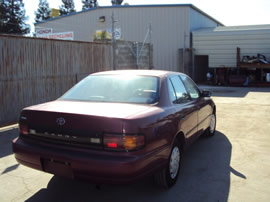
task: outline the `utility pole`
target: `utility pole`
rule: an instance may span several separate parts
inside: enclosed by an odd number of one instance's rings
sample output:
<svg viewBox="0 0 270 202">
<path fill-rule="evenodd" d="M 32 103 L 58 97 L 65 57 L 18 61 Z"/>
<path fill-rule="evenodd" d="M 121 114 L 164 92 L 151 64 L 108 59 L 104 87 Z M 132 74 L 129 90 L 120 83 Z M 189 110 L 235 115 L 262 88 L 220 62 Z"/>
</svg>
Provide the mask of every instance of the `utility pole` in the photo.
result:
<svg viewBox="0 0 270 202">
<path fill-rule="evenodd" d="M 116 48 L 115 33 L 115 22 L 116 22 L 114 18 L 114 12 L 112 12 L 112 48 L 113 64 L 113 70 L 116 70 Z"/>
</svg>

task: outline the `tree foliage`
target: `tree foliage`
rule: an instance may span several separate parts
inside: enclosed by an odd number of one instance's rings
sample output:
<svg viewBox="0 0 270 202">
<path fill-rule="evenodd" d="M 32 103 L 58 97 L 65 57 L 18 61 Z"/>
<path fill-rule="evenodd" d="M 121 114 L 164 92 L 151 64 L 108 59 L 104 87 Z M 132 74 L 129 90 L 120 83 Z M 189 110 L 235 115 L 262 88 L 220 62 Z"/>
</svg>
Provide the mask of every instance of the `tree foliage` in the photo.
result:
<svg viewBox="0 0 270 202">
<path fill-rule="evenodd" d="M 47 0 L 40 0 L 39 3 L 37 11 L 35 13 L 36 16 L 35 19 L 36 22 L 40 22 L 48 19 L 51 17 L 51 10 L 49 6 L 49 4 Z"/>
<path fill-rule="evenodd" d="M 22 0 L 1 0 L 0 3 L 0 33 L 13 34 L 26 34 L 30 32 L 30 26 L 24 22 L 28 19 L 25 15 L 25 11 L 24 4 Z"/>
<path fill-rule="evenodd" d="M 98 6 L 98 4 L 97 0 L 82 0 L 82 5 L 83 3 L 82 10 L 85 10 L 90 8 L 93 8 Z"/>
<path fill-rule="evenodd" d="M 7 5 L 3 2 L 5 1 L 1 0 L 0 3 L 0 25 L 2 30 L 2 27 L 7 20 L 7 14 L 6 16 L 7 10 Z"/>
<path fill-rule="evenodd" d="M 124 0 L 111 0 L 112 5 L 121 5 L 123 1 Z"/>
<path fill-rule="evenodd" d="M 74 1 L 72 0 L 62 0 L 62 4 L 59 8 L 60 15 L 67 15 L 65 14 L 71 13 L 77 11 L 75 10 Z"/>
</svg>

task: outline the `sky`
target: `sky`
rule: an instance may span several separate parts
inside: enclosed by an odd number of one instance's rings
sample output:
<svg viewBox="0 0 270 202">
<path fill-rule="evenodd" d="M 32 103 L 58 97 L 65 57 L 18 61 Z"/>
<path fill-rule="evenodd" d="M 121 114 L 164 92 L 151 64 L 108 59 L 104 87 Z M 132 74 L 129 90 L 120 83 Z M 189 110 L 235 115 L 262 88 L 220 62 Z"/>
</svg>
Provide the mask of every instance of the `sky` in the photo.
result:
<svg viewBox="0 0 270 202">
<path fill-rule="evenodd" d="M 225 25 L 226 26 L 246 25 L 265 24 L 270 24 L 270 0 L 176 0 L 125 0 L 122 4 L 127 3 L 131 5 L 159 4 L 192 4 L 209 15 Z M 34 13 L 38 7 L 39 0 L 23 0 L 26 10 L 26 14 L 29 18 L 28 23 L 33 24 L 35 16 Z M 51 8 L 59 8 L 62 2 L 61 0 L 48 0 L 49 4 Z M 111 0 L 98 0 L 98 4 L 101 6 L 111 6 Z M 81 0 L 74 0 L 76 10 L 79 11 L 81 10 L 82 6 Z"/>
</svg>

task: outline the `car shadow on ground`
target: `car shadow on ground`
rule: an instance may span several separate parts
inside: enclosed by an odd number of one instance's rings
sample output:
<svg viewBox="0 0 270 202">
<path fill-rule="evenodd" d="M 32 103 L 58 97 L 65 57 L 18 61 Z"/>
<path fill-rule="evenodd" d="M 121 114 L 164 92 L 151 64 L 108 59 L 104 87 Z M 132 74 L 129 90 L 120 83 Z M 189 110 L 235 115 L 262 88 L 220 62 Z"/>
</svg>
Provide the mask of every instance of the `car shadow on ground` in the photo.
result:
<svg viewBox="0 0 270 202">
<path fill-rule="evenodd" d="M 227 201 L 229 193 L 230 183 L 230 173 L 232 172 L 236 175 L 242 178 L 246 178 L 244 175 L 230 167 L 231 151 L 231 144 L 225 135 L 217 131 L 215 136 L 210 138 L 201 138 L 192 145 L 185 153 L 183 159 L 183 163 L 178 181 L 175 186 L 168 190 L 156 186 L 153 182 L 152 178 L 147 178 L 137 183 L 129 185 L 101 185 L 98 187 L 87 182 L 75 181 L 54 176 L 49 182 L 47 188 L 41 189 L 27 200 L 27 202 L 64 201 L 130 201 L 128 202 L 137 201 L 222 201 Z"/>
<path fill-rule="evenodd" d="M 0 132 L 0 158 L 13 154 L 12 149 L 12 140 L 17 137 L 19 133 L 18 132 L 18 128 L 16 128 L 14 129 Z"/>
</svg>

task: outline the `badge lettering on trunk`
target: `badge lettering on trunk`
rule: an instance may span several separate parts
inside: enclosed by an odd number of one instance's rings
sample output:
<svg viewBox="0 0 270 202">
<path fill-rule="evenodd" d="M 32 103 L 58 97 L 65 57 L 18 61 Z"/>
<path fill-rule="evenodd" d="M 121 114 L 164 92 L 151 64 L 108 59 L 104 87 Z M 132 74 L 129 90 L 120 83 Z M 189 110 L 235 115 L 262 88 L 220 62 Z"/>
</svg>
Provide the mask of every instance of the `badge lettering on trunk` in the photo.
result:
<svg viewBox="0 0 270 202">
<path fill-rule="evenodd" d="M 56 119 L 56 123 L 61 126 L 65 124 L 65 119 L 61 117 Z"/>
</svg>

